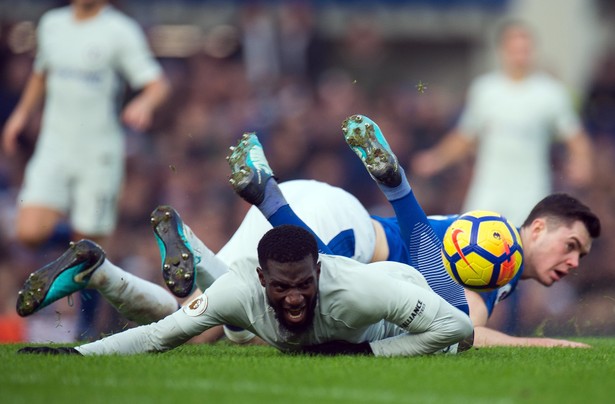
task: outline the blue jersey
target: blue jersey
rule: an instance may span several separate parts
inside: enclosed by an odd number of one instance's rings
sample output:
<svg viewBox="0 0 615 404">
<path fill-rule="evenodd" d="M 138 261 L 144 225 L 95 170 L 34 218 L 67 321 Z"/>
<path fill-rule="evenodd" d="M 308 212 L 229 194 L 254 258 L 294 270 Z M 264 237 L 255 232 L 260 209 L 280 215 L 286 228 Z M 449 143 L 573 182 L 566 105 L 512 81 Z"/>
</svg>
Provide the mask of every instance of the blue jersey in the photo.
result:
<svg viewBox="0 0 615 404">
<path fill-rule="evenodd" d="M 389 261 L 394 261 L 408 264 L 410 259 L 408 249 L 404 244 L 397 218 L 395 217 L 386 217 L 372 216 L 372 218 L 380 223 L 384 229 L 386 235 L 389 248 Z M 512 280 L 507 284 L 495 290 L 487 292 L 477 292 L 486 304 L 489 316 L 491 315 L 496 304 L 508 297 L 515 290 L 524 268 L 523 263 L 518 272 Z M 460 215 L 455 215 L 448 215 L 428 216 L 429 221 L 437 236 L 442 241 L 448 228 Z"/>
</svg>

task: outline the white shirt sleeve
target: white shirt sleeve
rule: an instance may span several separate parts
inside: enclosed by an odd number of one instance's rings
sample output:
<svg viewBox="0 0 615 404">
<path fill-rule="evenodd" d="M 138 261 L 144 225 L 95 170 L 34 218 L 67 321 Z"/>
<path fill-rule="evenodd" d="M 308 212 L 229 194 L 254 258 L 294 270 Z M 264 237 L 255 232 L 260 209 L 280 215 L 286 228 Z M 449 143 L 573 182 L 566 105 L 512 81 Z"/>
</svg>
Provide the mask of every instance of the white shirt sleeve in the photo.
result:
<svg viewBox="0 0 615 404">
<path fill-rule="evenodd" d="M 573 106 L 571 98 L 563 86 L 558 83 L 553 91 L 553 101 L 551 104 L 552 108 L 554 129 L 555 135 L 558 140 L 566 140 L 576 135 L 580 131 L 582 127 L 580 119 Z"/>
<path fill-rule="evenodd" d="M 121 34 L 118 37 L 118 68 L 121 73 L 127 80 L 133 88 L 140 88 L 161 76 L 162 70 L 157 60 L 153 56 L 143 32 L 136 22 L 129 20 L 130 23 L 122 26 Z"/>
<path fill-rule="evenodd" d="M 473 139 L 479 135 L 482 124 L 480 112 L 481 108 L 480 102 L 481 96 L 481 79 L 476 79 L 469 88 L 466 100 L 466 104 L 458 120 L 457 127 L 463 136 Z"/>
<path fill-rule="evenodd" d="M 347 278 L 346 283 L 353 282 L 337 304 L 333 304 L 335 315 L 351 327 L 360 327 L 384 320 L 396 325 L 407 332 L 387 338 L 374 338 L 369 342 L 375 356 L 407 356 L 434 353 L 462 340 L 471 334 L 473 329 L 472 324 L 468 316 L 448 303 L 429 288 L 423 276 L 413 268 L 403 264 L 391 262 L 379 262 L 371 264 L 361 274 L 356 273 L 352 280 Z"/>
<path fill-rule="evenodd" d="M 439 352 L 471 335 L 473 328 L 472 324 L 469 318 L 466 314 L 452 306 L 442 299 L 436 315 L 427 329 L 420 333 L 413 333 L 409 332 L 398 336 L 371 342 L 370 345 L 375 356 L 412 356 L 435 353 Z"/>
<path fill-rule="evenodd" d="M 208 329 L 225 323 L 222 318 L 232 318 L 232 316 L 240 316 L 243 311 L 243 307 L 235 296 L 234 291 L 228 288 L 238 283 L 233 274 L 227 274 L 214 283 L 203 295 L 195 298 L 174 313 L 155 323 L 134 328 L 107 337 L 97 341 L 79 346 L 75 348 L 83 355 L 101 355 L 116 354 L 127 355 L 151 352 L 164 352 L 181 345 L 193 337 L 200 334 Z"/>
</svg>

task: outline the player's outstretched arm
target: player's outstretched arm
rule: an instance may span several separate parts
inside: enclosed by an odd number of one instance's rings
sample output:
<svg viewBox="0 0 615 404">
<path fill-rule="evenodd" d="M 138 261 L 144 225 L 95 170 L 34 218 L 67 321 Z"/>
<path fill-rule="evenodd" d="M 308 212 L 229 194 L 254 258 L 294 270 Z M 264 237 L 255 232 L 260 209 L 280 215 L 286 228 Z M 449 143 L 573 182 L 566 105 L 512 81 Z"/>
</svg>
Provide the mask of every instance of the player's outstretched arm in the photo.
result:
<svg viewBox="0 0 615 404">
<path fill-rule="evenodd" d="M 456 130 L 446 135 L 435 147 L 416 154 L 412 160 L 412 173 L 424 177 L 430 177 L 457 163 L 471 154 L 475 143 L 460 132 Z"/>
<path fill-rule="evenodd" d="M 550 338 L 530 337 L 515 337 L 487 327 L 482 326 L 480 327 L 475 327 L 475 335 L 474 346 L 477 347 L 500 346 L 515 346 L 538 347 L 558 347 L 581 348 L 590 348 L 591 346 L 584 343 L 566 340 Z"/>
<path fill-rule="evenodd" d="M 29 80 L 18 104 L 8 119 L 3 129 L 2 136 L 2 147 L 7 156 L 11 156 L 17 151 L 17 139 L 19 135 L 25 127 L 30 116 L 34 110 L 42 101 L 45 92 L 46 78 L 45 74 L 36 72 L 31 75 Z"/>
<path fill-rule="evenodd" d="M 125 123 L 134 130 L 142 132 L 148 129 L 151 125 L 154 113 L 158 107 L 166 101 L 170 92 L 170 86 L 167 81 L 166 77 L 162 76 L 146 85 L 137 97 L 136 97 L 127 105 L 122 113 L 122 118 Z"/>
<path fill-rule="evenodd" d="M 505 346 L 523 346 L 546 347 L 557 347 L 588 348 L 592 346 L 578 342 L 551 338 L 529 337 L 518 337 L 509 335 L 486 326 L 488 315 L 487 308 L 482 299 L 477 293 L 466 290 L 466 294 L 470 308 L 470 316 L 474 325 L 474 347 Z"/>
</svg>

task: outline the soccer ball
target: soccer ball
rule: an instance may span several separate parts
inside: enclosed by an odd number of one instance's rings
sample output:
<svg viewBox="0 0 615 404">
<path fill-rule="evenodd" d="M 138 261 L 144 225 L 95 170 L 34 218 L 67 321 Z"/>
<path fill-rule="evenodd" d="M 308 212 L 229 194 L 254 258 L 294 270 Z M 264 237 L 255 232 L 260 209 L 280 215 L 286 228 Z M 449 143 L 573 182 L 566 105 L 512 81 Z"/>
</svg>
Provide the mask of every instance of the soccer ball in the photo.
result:
<svg viewBox="0 0 615 404">
<path fill-rule="evenodd" d="M 489 291 L 503 286 L 514 278 L 522 264 L 523 252 L 520 236 L 516 228 L 501 215 L 491 211 L 474 210 L 462 215 L 450 225 L 445 234 L 443 241 L 442 256 L 444 265 L 447 271 L 454 280 L 466 288 L 478 291 Z"/>
</svg>

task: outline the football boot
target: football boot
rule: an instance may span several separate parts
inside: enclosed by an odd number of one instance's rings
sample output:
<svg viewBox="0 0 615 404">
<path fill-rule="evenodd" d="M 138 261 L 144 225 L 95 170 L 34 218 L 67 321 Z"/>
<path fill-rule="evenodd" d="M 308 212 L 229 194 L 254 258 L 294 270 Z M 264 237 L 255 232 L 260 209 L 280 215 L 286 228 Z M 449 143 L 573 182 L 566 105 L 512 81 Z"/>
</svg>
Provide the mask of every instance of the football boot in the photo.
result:
<svg viewBox="0 0 615 404">
<path fill-rule="evenodd" d="M 62 298 L 80 290 L 85 289 L 93 273 L 105 261 L 105 253 L 101 247 L 92 241 L 83 239 L 75 243 L 71 242 L 69 248 L 57 259 L 34 272 L 28 277 L 18 294 L 16 308 L 19 315 L 25 317 L 37 311 Z"/>
</svg>

